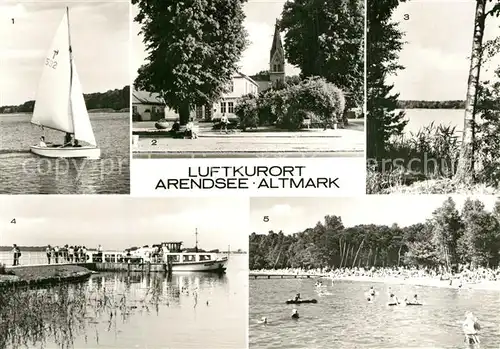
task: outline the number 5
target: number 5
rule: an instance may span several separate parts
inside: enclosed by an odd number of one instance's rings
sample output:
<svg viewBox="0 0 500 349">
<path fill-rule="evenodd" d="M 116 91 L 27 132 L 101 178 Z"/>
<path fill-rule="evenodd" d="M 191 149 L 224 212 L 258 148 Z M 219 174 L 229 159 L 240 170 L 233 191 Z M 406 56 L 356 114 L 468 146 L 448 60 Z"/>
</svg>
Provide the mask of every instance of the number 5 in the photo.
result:
<svg viewBox="0 0 500 349">
<path fill-rule="evenodd" d="M 264 222 L 269 222 L 269 216 L 264 216 L 263 219 Z"/>
</svg>

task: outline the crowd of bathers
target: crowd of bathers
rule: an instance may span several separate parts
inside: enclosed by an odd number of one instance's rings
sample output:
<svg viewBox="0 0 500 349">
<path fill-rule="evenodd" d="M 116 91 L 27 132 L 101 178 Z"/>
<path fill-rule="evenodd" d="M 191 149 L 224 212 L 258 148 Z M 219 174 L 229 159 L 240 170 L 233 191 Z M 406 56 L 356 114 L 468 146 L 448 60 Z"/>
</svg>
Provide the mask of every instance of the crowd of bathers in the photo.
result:
<svg viewBox="0 0 500 349">
<path fill-rule="evenodd" d="M 447 272 L 443 269 L 419 268 L 413 267 L 378 267 L 366 268 L 360 267 L 331 269 L 327 268 L 304 269 L 300 268 L 291 268 L 267 270 L 254 270 L 251 272 L 258 273 L 284 275 L 305 275 L 327 277 L 334 279 L 351 278 L 355 277 L 374 278 L 382 279 L 385 278 L 390 279 L 399 278 L 403 280 L 417 278 L 424 278 L 446 280 L 458 279 L 465 283 L 479 283 L 485 281 L 500 281 L 500 268 L 487 268 L 481 267 L 472 269 L 464 265 L 460 265 L 456 272 L 451 273 Z"/>
</svg>

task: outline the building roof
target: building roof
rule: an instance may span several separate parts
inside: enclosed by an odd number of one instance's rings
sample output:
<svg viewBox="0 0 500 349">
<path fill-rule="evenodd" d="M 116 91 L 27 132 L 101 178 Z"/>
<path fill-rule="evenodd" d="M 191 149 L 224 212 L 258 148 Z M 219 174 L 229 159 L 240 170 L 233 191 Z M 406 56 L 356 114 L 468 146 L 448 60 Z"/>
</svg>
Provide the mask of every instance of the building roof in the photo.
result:
<svg viewBox="0 0 500 349">
<path fill-rule="evenodd" d="M 161 105 L 165 105 L 162 100 L 159 94 L 157 93 L 152 93 L 145 91 L 139 91 L 133 90 L 132 95 L 132 103 L 135 104 L 148 104 Z"/>
<path fill-rule="evenodd" d="M 249 81 L 253 84 L 257 86 L 258 86 L 257 82 L 250 77 L 240 72 L 238 72 L 232 77 L 241 77 Z"/>
<path fill-rule="evenodd" d="M 271 61 L 273 57 L 275 52 L 279 50 L 279 51 L 283 52 L 283 47 L 282 43 L 281 38 L 279 27 L 279 22 L 277 18 L 276 20 L 275 29 L 272 46 L 271 45 L 270 58 Z"/>
</svg>

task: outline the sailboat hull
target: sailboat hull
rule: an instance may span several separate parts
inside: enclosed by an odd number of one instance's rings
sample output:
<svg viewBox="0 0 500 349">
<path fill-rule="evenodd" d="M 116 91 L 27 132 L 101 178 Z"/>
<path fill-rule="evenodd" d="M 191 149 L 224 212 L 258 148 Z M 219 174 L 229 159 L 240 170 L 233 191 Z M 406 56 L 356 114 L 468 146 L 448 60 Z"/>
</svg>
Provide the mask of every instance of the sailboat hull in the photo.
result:
<svg viewBox="0 0 500 349">
<path fill-rule="evenodd" d="M 100 149 L 95 147 L 86 146 L 78 147 L 47 147 L 31 146 L 30 148 L 31 152 L 40 156 L 52 158 L 81 158 L 100 159 Z"/>
</svg>

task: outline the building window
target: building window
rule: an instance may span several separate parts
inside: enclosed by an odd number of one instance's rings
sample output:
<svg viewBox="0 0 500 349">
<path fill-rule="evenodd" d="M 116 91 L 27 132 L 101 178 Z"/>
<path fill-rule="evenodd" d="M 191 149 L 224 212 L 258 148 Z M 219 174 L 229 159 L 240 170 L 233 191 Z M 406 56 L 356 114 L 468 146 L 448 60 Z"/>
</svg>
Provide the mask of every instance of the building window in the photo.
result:
<svg viewBox="0 0 500 349">
<path fill-rule="evenodd" d="M 231 80 L 228 87 L 230 93 L 234 92 L 234 82 L 235 81 Z"/>
<path fill-rule="evenodd" d="M 282 70 L 282 66 L 280 63 L 278 66 L 278 71 L 281 72 Z"/>
<path fill-rule="evenodd" d="M 273 66 L 273 71 L 276 72 L 277 70 L 277 66 L 275 63 Z"/>
<path fill-rule="evenodd" d="M 133 113 L 136 114 L 138 113 L 138 107 L 137 106 L 133 106 Z"/>
<path fill-rule="evenodd" d="M 234 113 L 234 106 L 233 102 L 228 102 L 228 113 Z"/>
<path fill-rule="evenodd" d="M 203 117 L 203 106 L 196 106 L 196 118 L 198 119 L 202 119 Z"/>
<path fill-rule="evenodd" d="M 226 113 L 226 101 L 225 103 L 224 101 L 220 103 L 221 113 Z"/>
</svg>

